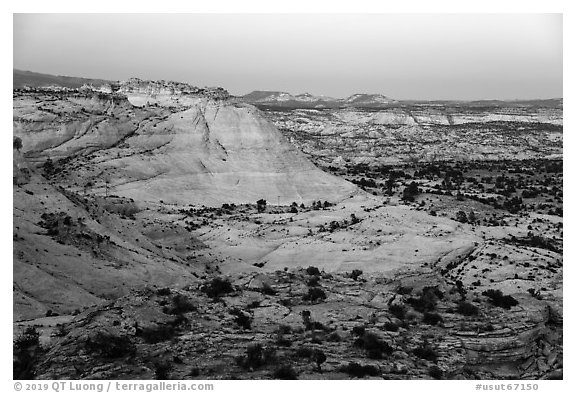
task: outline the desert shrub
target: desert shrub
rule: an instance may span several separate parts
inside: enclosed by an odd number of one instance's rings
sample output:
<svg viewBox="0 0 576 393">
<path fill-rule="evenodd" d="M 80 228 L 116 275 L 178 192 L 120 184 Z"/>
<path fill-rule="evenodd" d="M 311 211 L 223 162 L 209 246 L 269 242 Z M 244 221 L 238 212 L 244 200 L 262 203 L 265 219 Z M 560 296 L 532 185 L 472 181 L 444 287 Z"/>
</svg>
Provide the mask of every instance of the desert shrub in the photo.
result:
<svg viewBox="0 0 576 393">
<path fill-rule="evenodd" d="M 208 296 L 212 298 L 220 297 L 225 294 L 233 292 L 234 290 L 230 282 L 226 279 L 220 278 L 221 277 L 216 277 L 209 282 L 203 285 L 201 290 Z"/>
<path fill-rule="evenodd" d="M 388 308 L 391 314 L 392 314 L 397 318 L 401 320 L 404 319 L 404 318 L 406 314 L 406 310 L 404 306 L 396 304 L 390 304 Z"/>
<path fill-rule="evenodd" d="M 313 266 L 309 266 L 306 270 L 306 271 L 308 275 L 312 275 L 319 276 L 321 274 L 318 268 Z"/>
<path fill-rule="evenodd" d="M 23 334 L 16 338 L 14 342 L 13 355 L 13 379 L 28 380 L 34 379 L 35 375 L 34 368 L 39 355 L 42 350 L 39 344 L 39 334 L 34 327 L 28 327 Z"/>
<path fill-rule="evenodd" d="M 431 361 L 436 362 L 438 357 L 438 354 L 430 344 L 426 342 L 423 343 L 413 350 L 414 355 L 415 355 L 420 358 Z"/>
<path fill-rule="evenodd" d="M 425 312 L 424 315 L 423 319 L 423 323 L 425 323 L 431 325 L 436 325 L 441 322 L 443 322 L 443 319 L 439 314 L 435 313 Z"/>
<path fill-rule="evenodd" d="M 242 367 L 246 369 L 256 369 L 266 364 L 274 364 L 276 361 L 276 353 L 274 349 L 270 347 L 265 348 L 259 343 L 249 345 L 246 350 L 246 355 L 242 356 L 237 359 L 238 364 Z"/>
<path fill-rule="evenodd" d="M 456 309 L 457 312 L 463 315 L 468 316 L 474 316 L 479 314 L 479 310 L 477 306 L 476 306 L 471 303 L 464 301 L 460 301 Z"/>
<path fill-rule="evenodd" d="M 315 321 L 311 320 L 311 315 L 309 310 L 303 310 L 302 313 L 302 317 L 305 328 L 305 330 L 326 330 L 326 328 L 322 323 Z"/>
<path fill-rule="evenodd" d="M 252 319 L 249 314 L 239 309 L 235 308 L 230 311 L 231 315 L 235 316 L 235 317 L 234 321 L 241 327 L 248 330 L 251 329 L 251 325 Z"/>
<path fill-rule="evenodd" d="M 298 375 L 292 366 L 290 365 L 284 364 L 286 365 L 282 365 L 276 369 L 273 373 L 273 377 L 276 379 L 283 380 L 297 380 Z"/>
<path fill-rule="evenodd" d="M 464 287 L 463 288 L 463 283 L 461 280 L 457 280 L 456 283 L 456 289 L 457 291 L 460 295 L 462 300 L 464 300 L 466 297 L 466 291 Z"/>
<path fill-rule="evenodd" d="M 246 350 L 246 355 L 242 359 L 240 363 L 245 368 L 250 368 L 255 369 L 259 367 L 264 364 L 263 359 L 263 349 L 262 345 L 258 343 L 259 344 L 252 344 L 248 346 Z"/>
<path fill-rule="evenodd" d="M 172 298 L 171 305 L 164 307 L 163 311 L 167 314 L 175 315 L 193 311 L 194 311 L 198 308 L 185 296 L 180 294 L 175 294 Z"/>
<path fill-rule="evenodd" d="M 438 300 L 443 298 L 443 293 L 435 287 L 425 287 L 419 297 L 410 297 L 407 301 L 415 310 L 421 312 L 425 312 L 434 311 L 436 308 L 436 304 Z"/>
<path fill-rule="evenodd" d="M 314 350 L 314 349 L 311 348 L 306 346 L 300 346 L 295 352 L 295 356 L 301 358 L 311 358 L 313 354 Z"/>
<path fill-rule="evenodd" d="M 363 325 L 357 325 L 359 326 L 354 326 L 351 331 L 352 335 L 360 337 L 364 335 L 365 333 L 365 326 Z"/>
<path fill-rule="evenodd" d="M 169 374 L 172 369 L 172 365 L 168 362 L 167 361 L 164 361 L 160 362 L 154 362 L 155 378 L 157 380 L 165 380 L 169 379 Z"/>
<path fill-rule="evenodd" d="M 443 375 L 443 371 L 438 366 L 434 365 L 428 369 L 428 375 L 435 379 L 442 379 Z"/>
<path fill-rule="evenodd" d="M 159 324 L 145 327 L 138 330 L 137 335 L 143 338 L 146 343 L 153 344 L 171 339 L 175 335 L 176 331 L 174 326 L 163 324 Z"/>
<path fill-rule="evenodd" d="M 375 334 L 368 332 L 366 332 L 354 342 L 354 346 L 362 348 L 366 351 L 367 356 L 372 359 L 381 359 L 383 354 L 389 355 L 393 352 L 393 348 L 387 343 L 382 340 Z"/>
<path fill-rule="evenodd" d="M 498 307 L 509 309 L 514 306 L 518 305 L 518 301 L 509 295 L 505 295 L 499 290 L 490 289 L 483 292 L 482 291 L 482 295 L 487 296 L 492 304 Z"/>
<path fill-rule="evenodd" d="M 318 349 L 314 351 L 312 358 L 312 360 L 316 363 L 318 371 L 321 372 L 321 364 L 325 362 L 327 358 L 324 352 Z"/>
<path fill-rule="evenodd" d="M 322 300 L 326 299 L 326 295 L 324 291 L 321 288 L 317 287 L 310 287 L 307 294 L 303 296 L 303 300 L 315 302 L 315 301 Z"/>
<path fill-rule="evenodd" d="M 85 349 L 90 353 L 95 354 L 104 358 L 118 358 L 135 354 L 136 348 L 128 336 L 118 335 L 105 332 L 97 332 L 96 334 L 88 338 L 85 343 Z"/>
<path fill-rule="evenodd" d="M 40 335 L 34 327 L 30 326 L 25 329 L 22 335 L 16 338 L 14 342 L 14 347 L 17 349 L 27 349 L 33 346 L 39 346 L 39 337 Z"/>
<path fill-rule="evenodd" d="M 384 325 L 385 330 L 389 331 L 394 332 L 398 331 L 399 327 L 395 323 L 391 322 L 386 322 Z"/>
<path fill-rule="evenodd" d="M 285 337 L 283 333 L 278 333 L 277 335 L 276 342 L 275 340 L 276 344 L 277 345 L 281 347 L 289 347 L 292 345 L 292 341 Z"/>
<path fill-rule="evenodd" d="M 493 332 L 495 329 L 493 325 L 489 323 L 484 325 L 483 325 L 479 327 L 479 331 L 482 332 Z"/>
<path fill-rule="evenodd" d="M 355 269 L 350 273 L 350 277 L 354 280 L 356 281 L 358 277 L 362 275 L 363 274 L 362 270 L 356 269 Z"/>
<path fill-rule="evenodd" d="M 311 276 L 307 281 L 307 286 L 311 287 L 315 287 L 320 286 L 319 280 L 320 282 L 320 276 Z"/>
<path fill-rule="evenodd" d="M 317 365 L 319 372 L 321 369 L 321 364 L 326 361 L 326 356 L 322 350 L 309 347 L 305 346 L 301 346 L 295 351 L 295 356 L 299 358 L 305 358 L 315 362 Z"/>
<path fill-rule="evenodd" d="M 365 376 L 377 376 L 381 374 L 378 368 L 372 365 L 361 365 L 355 362 L 351 362 L 344 366 L 341 366 L 339 370 L 352 376 L 355 377 L 361 378 Z"/>
</svg>

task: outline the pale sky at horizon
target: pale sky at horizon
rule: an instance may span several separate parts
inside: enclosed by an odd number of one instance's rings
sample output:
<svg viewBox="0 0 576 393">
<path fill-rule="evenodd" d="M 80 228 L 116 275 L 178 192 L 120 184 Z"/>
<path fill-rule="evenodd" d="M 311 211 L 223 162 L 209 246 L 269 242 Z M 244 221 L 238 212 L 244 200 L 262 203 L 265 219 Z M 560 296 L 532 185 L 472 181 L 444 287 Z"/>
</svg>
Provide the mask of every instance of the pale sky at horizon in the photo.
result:
<svg viewBox="0 0 576 393">
<path fill-rule="evenodd" d="M 521 99 L 562 97 L 562 14 L 228 14 L 14 14 L 13 68 L 52 74 L 118 80 L 131 78 L 177 80 L 199 86 L 221 86 L 237 96 L 255 90 L 273 90 L 343 97 L 356 93 L 380 93 L 396 99 Z"/>
</svg>

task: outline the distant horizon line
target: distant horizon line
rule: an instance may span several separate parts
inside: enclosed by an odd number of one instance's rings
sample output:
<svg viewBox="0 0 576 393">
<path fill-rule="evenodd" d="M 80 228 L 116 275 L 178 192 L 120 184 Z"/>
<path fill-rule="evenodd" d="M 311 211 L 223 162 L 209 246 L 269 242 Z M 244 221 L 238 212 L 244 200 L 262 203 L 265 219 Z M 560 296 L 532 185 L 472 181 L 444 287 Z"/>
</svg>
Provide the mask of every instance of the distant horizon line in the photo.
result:
<svg viewBox="0 0 576 393">
<path fill-rule="evenodd" d="M 255 89 L 241 95 L 230 94 L 235 97 L 241 97 L 256 92 L 285 93 L 295 96 L 308 94 L 317 97 L 324 97 L 339 100 L 343 100 L 354 95 L 380 95 L 395 101 L 402 102 L 416 102 L 420 101 L 425 102 L 448 102 L 452 101 L 467 102 L 497 101 L 508 102 L 512 102 L 554 100 L 563 100 L 563 96 L 559 97 L 543 97 L 521 98 L 431 98 L 410 98 L 400 99 L 389 96 L 380 92 L 371 92 L 353 93 L 345 97 L 336 97 L 331 95 L 321 94 L 314 94 L 307 91 L 306 92 L 294 93 L 282 90 L 271 90 Z M 99 80 L 109 82 L 119 82 L 126 81 L 130 79 L 139 79 L 146 82 L 162 81 L 188 84 L 194 86 L 191 82 L 166 79 L 149 79 L 136 76 L 132 76 L 126 79 L 112 79 L 88 76 L 77 76 L 53 74 L 42 72 L 21 69 L 13 67 L 13 71 L 27 72 L 42 75 L 56 77 L 95 80 Z M 206 88 L 215 87 L 220 87 L 231 93 L 225 86 L 211 86 L 205 85 Z"/>
</svg>

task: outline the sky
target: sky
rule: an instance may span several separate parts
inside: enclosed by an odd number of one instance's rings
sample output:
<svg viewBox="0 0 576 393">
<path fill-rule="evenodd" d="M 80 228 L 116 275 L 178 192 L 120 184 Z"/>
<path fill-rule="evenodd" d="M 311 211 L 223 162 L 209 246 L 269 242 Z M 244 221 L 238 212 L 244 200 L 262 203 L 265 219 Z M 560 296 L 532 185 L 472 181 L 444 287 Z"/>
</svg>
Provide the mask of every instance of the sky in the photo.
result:
<svg viewBox="0 0 576 393">
<path fill-rule="evenodd" d="M 562 14 L 469 14 L 13 14 L 13 68 L 59 75 L 121 80 L 133 77 L 182 81 L 198 86 L 221 86 L 237 96 L 256 90 L 270 90 L 343 97 L 356 93 L 378 93 L 397 99 L 521 99 L 562 97 Z"/>
</svg>

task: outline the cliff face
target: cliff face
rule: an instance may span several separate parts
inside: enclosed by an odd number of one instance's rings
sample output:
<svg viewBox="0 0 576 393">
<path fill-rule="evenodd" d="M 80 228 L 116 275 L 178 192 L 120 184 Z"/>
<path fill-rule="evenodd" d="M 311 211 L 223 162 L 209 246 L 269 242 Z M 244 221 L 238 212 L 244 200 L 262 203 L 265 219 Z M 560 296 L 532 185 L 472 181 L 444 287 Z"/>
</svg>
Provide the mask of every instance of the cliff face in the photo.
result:
<svg viewBox="0 0 576 393">
<path fill-rule="evenodd" d="M 141 111 L 134 111 L 126 97 L 93 92 L 54 92 L 49 90 L 39 89 L 35 91 L 19 91 L 15 93 L 13 111 L 13 135 L 22 139 L 24 156 L 33 163 L 42 164 L 49 156 L 54 160 L 70 157 L 82 153 L 108 148 L 134 131 L 141 120 L 150 115 Z"/>
<path fill-rule="evenodd" d="M 127 97 L 102 94 L 86 95 L 61 93 L 48 99 L 46 94 L 21 93 L 14 100 L 14 135 L 21 137 L 24 147 L 23 151 L 30 161 L 40 165 L 49 157 L 54 160 L 78 156 L 79 171 L 71 178 L 62 173 L 60 181 L 79 187 L 82 180 L 102 181 L 98 177 L 105 171 L 116 194 L 140 200 L 148 200 L 220 205 L 224 203 L 253 202 L 261 198 L 273 201 L 302 203 L 320 199 L 338 200 L 355 191 L 355 186 L 319 170 L 290 144 L 274 126 L 260 114 L 259 110 L 249 105 L 230 102 L 216 95 L 222 93 L 221 89 L 207 91 L 186 86 L 156 83 L 131 82 L 123 85 L 119 91 Z"/>
</svg>

